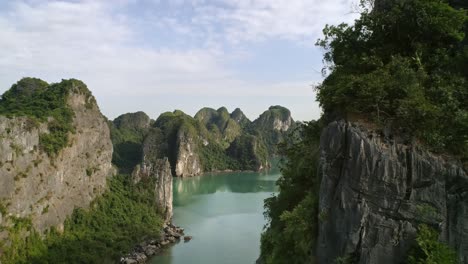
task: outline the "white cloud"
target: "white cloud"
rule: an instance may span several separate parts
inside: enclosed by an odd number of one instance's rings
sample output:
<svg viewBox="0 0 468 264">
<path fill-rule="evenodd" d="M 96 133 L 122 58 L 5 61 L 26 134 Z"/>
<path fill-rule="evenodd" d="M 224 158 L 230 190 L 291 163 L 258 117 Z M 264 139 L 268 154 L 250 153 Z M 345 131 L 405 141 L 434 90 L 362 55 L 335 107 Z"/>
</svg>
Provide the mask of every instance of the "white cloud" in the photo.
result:
<svg viewBox="0 0 468 264">
<path fill-rule="evenodd" d="M 334 24 L 342 22 L 352 23 L 357 14 L 350 14 L 358 0 L 331 0 L 327 1 L 319 0 L 220 0 L 212 1 L 178 0 L 178 6 L 190 6 L 192 10 L 190 22 L 178 21 L 178 27 L 187 29 L 188 23 L 194 29 L 202 30 L 206 33 L 205 38 L 210 39 L 227 40 L 233 43 L 243 43 L 247 41 L 257 41 L 275 37 L 294 40 L 304 40 L 313 43 L 320 35 L 325 24 Z M 170 26 L 177 27 L 175 21 L 171 21 Z"/>
<path fill-rule="evenodd" d="M 351 0 L 320 1 L 316 0 L 220 0 L 216 1 L 192 0 L 170 1 L 169 10 L 161 10 L 164 0 L 92 0 L 72 1 L 23 0 L 8 3 L 6 9 L 0 11 L 0 93 L 22 77 L 33 76 L 56 82 L 63 78 L 78 78 L 84 80 L 98 97 L 131 95 L 152 96 L 160 94 L 188 95 L 257 96 L 261 95 L 280 96 L 308 96 L 313 95 L 310 85 L 314 80 L 307 81 L 286 78 L 280 83 L 270 83 L 245 80 L 228 67 L 229 61 L 253 58 L 248 49 L 249 43 L 280 38 L 298 42 L 306 41 L 311 43 L 318 37 L 325 23 L 335 23 L 353 18 L 346 15 L 351 8 Z M 180 48 L 167 41 L 156 44 L 146 40 L 152 38 L 165 38 L 157 35 L 162 29 L 179 36 L 184 47 Z M 146 3 L 141 14 L 130 12 L 128 7 L 141 7 L 141 3 Z M 153 15 L 149 2 L 160 11 Z"/>
</svg>

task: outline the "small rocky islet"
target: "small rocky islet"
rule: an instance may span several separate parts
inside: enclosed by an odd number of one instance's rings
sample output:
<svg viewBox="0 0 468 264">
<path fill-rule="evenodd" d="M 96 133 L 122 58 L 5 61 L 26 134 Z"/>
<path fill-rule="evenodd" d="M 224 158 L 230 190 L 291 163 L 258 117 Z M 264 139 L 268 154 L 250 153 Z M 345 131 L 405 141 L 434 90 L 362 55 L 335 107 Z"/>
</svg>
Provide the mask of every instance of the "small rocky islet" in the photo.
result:
<svg viewBox="0 0 468 264">
<path fill-rule="evenodd" d="M 186 242 L 190 241 L 193 238 L 184 234 L 184 229 L 176 226 L 171 223 L 167 224 L 164 224 L 163 229 L 158 239 L 153 239 L 143 242 L 139 244 L 128 254 L 124 256 L 120 259 L 120 263 L 127 264 L 131 264 L 144 263 L 148 260 L 153 256 L 158 254 L 166 247 L 178 242 L 182 239 Z"/>
</svg>

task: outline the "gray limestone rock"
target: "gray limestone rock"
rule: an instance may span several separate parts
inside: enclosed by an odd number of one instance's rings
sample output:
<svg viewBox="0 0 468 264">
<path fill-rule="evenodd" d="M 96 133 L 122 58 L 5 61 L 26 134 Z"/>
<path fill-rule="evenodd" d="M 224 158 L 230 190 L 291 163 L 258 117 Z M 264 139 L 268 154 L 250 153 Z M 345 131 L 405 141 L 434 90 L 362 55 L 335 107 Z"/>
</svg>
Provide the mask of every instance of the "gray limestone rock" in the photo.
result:
<svg viewBox="0 0 468 264">
<path fill-rule="evenodd" d="M 75 132 L 69 134 L 68 146 L 61 150 L 56 157 L 50 157 L 39 148 L 39 134 L 48 133 L 47 123 L 38 124 L 26 117 L 20 117 L 8 118 L 0 115 L 0 200 L 2 204 L 7 205 L 7 215 L 24 218 L 30 217 L 35 228 L 40 232 L 55 226 L 60 232 L 63 228 L 63 221 L 78 207 L 87 208 L 91 201 L 105 191 L 108 177 L 115 173 L 111 163 L 113 149 L 106 120 L 99 110 L 94 98 L 83 93 L 86 88 L 83 83 L 83 87 L 73 87 L 66 101 L 74 113 L 73 124 Z M 3 215 L 3 224 L 9 224 Z"/>
<path fill-rule="evenodd" d="M 364 126 L 337 120 L 329 124 L 321 134 L 321 151 L 319 171 L 321 179 L 319 210 L 319 233 L 317 251 L 319 263 L 333 263 L 339 257 L 353 256 L 359 264 L 385 264 L 402 263 L 415 238 L 418 225 L 424 223 L 440 231 L 440 240 L 446 242 L 455 249 L 460 263 L 468 264 L 468 176 L 459 162 L 435 155 L 417 146 L 411 146 L 386 140 Z"/>
<path fill-rule="evenodd" d="M 142 179 L 151 177 L 155 179 L 155 205 L 158 209 L 163 215 L 166 222 L 170 222 L 172 218 L 173 211 L 172 210 L 172 202 L 173 198 L 172 191 L 172 177 L 171 170 L 169 162 L 167 158 L 151 160 L 145 160 L 139 165 L 137 165 L 132 175 L 134 183 L 138 182 Z"/>
</svg>

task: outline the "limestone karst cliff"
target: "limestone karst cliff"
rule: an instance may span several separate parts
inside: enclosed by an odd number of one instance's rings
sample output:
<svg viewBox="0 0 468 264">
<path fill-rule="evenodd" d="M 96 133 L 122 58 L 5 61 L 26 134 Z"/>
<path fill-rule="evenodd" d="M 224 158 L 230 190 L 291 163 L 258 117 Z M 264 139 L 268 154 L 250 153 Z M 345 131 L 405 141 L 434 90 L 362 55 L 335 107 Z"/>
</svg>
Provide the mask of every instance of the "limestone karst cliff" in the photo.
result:
<svg viewBox="0 0 468 264">
<path fill-rule="evenodd" d="M 173 176 L 180 177 L 187 177 L 199 175 L 205 172 L 229 170 L 262 170 L 269 167 L 269 158 L 277 154 L 276 149 L 276 144 L 280 143 L 295 125 L 289 110 L 279 106 L 273 106 L 252 123 L 238 107 L 231 114 L 224 106 L 217 110 L 210 108 L 202 108 L 192 117 L 179 110 L 164 113 L 159 116 L 156 121 L 151 122 L 148 116 L 141 112 L 124 114 L 116 119 L 110 124 L 112 139 L 115 149 L 113 162 L 118 165 L 121 171 L 132 171 L 135 165 L 139 164 L 146 159 L 155 159 L 168 158 Z"/>
<path fill-rule="evenodd" d="M 459 263 L 468 263 L 468 176 L 461 163 L 446 157 L 434 155 L 417 144 L 405 144 L 389 133 L 382 135 L 370 126 L 342 121 L 331 122 L 323 131 L 320 142 L 319 176 L 322 180 L 320 188 L 319 217 L 317 256 L 319 263 L 333 263 L 336 259 L 349 257 L 356 263 L 364 264 L 379 263 L 384 264 L 403 263 L 406 259 L 409 250 L 414 243 L 418 226 L 424 223 L 440 232 L 440 240 L 445 242 L 456 251 Z"/>
<path fill-rule="evenodd" d="M 125 173 L 131 173 L 136 165 L 141 162 L 142 148 L 142 142 L 148 133 L 151 121 L 149 117 L 143 112 L 138 112 L 134 113 L 129 113 L 121 115 L 109 123 L 109 125 L 111 132 L 111 138 L 114 148 L 113 157 L 112 162 L 118 167 L 120 172 Z"/>
<path fill-rule="evenodd" d="M 167 158 L 161 159 L 144 159 L 141 164 L 138 164 L 132 174 L 133 181 L 135 184 L 139 182 L 143 179 L 148 179 L 155 184 L 154 186 L 155 200 L 156 206 L 158 210 L 162 215 L 166 222 L 171 222 L 173 213 L 172 206 L 173 197 L 172 188 L 173 187 L 171 170 L 169 162 Z"/>
<path fill-rule="evenodd" d="M 14 86 L 13 91 L 26 102 L 36 100 L 38 91 L 42 94 L 53 93 L 59 90 L 64 93 L 64 107 L 71 111 L 72 119 L 71 123 L 72 131 L 59 138 L 66 140 L 63 149 L 57 149 L 57 153 L 47 152 L 45 142 L 51 144 L 55 142 L 42 140 L 58 130 L 57 118 L 49 117 L 44 123 L 31 116 L 25 116 L 11 111 L 8 117 L 0 115 L 0 200 L 4 209 L 0 214 L 0 225 L 8 227 L 11 223 L 11 217 L 20 218 L 30 218 L 36 230 L 41 232 L 53 226 L 62 231 L 64 220 L 78 207 L 87 208 L 92 200 L 105 191 L 108 177 L 112 175 L 114 171 L 111 164 L 113 150 L 105 117 L 101 113 L 92 95 L 82 82 L 75 80 L 68 80 L 54 86 L 43 85 L 43 89 L 39 90 L 33 87 L 45 82 L 37 80 L 30 80 Z M 27 93 L 21 92 L 18 88 L 26 89 Z M 7 101 L 6 96 L 2 103 Z"/>
</svg>

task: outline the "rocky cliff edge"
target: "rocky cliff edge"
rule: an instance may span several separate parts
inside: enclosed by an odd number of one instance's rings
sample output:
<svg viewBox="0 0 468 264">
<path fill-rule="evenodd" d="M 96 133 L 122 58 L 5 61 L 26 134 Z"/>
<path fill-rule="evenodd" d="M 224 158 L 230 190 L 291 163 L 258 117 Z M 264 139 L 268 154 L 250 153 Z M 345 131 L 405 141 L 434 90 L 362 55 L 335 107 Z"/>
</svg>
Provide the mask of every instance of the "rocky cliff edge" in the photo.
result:
<svg viewBox="0 0 468 264">
<path fill-rule="evenodd" d="M 319 215 L 319 235 L 317 252 L 319 263 L 334 263 L 336 259 L 352 256 L 356 263 L 367 264 L 376 263 L 385 264 L 402 263 L 415 238 L 418 224 L 426 224 L 440 232 L 440 240 L 449 244 L 457 253 L 459 263 L 468 263 L 468 176 L 459 162 L 435 155 L 416 145 L 400 144 L 390 137 L 385 137 L 362 125 L 340 121 L 329 123 L 321 135 L 321 152 L 319 172 L 322 179 L 320 190 Z"/>
</svg>

